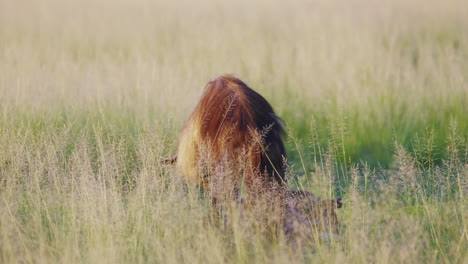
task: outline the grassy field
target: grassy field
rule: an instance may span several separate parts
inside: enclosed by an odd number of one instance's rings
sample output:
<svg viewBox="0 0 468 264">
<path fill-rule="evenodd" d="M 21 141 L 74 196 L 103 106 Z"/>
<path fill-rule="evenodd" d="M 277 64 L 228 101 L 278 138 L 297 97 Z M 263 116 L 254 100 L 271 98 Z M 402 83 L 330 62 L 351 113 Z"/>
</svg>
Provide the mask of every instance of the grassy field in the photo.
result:
<svg viewBox="0 0 468 264">
<path fill-rule="evenodd" d="M 403 0 L 385 1 L 360 0 L 229 1 L 72 0 L 16 1 L 0 0 L 0 263 L 419 263 L 468 263 L 468 1 Z M 265 96 L 285 123 L 288 131 L 287 148 L 291 170 L 291 187 L 305 189 L 326 198 L 343 196 L 344 207 L 338 211 L 340 237 L 328 244 L 318 243 L 292 248 L 283 237 L 272 238 L 259 228 L 246 232 L 241 227 L 253 219 L 232 221 L 229 232 L 210 221 L 210 202 L 193 186 L 187 186 L 173 168 L 158 165 L 160 159 L 174 154 L 180 129 L 199 98 L 206 83 L 221 74 L 233 74 Z"/>
</svg>

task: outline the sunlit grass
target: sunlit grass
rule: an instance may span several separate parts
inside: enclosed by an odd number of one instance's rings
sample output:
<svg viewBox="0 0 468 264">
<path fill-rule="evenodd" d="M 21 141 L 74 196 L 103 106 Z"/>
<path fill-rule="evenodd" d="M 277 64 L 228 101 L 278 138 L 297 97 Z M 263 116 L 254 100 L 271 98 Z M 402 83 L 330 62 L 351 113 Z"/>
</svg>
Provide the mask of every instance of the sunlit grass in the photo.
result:
<svg viewBox="0 0 468 264">
<path fill-rule="evenodd" d="M 384 3 L 369 1 L 296 1 L 273 4 L 269 1 L 223 3 L 209 0 L 194 2 L 112 1 L 4 1 L 0 1 L 0 263 L 225 263 L 288 263 L 306 262 L 329 263 L 464 263 L 468 261 L 467 196 L 468 184 L 467 146 L 468 124 L 468 5 L 463 1 L 392 1 Z M 256 229 L 246 232 L 243 226 L 256 223 L 252 218 L 233 219 L 228 228 L 215 223 L 209 202 L 195 186 L 187 186 L 173 168 L 159 165 L 159 160 L 174 154 L 180 129 L 209 80 L 225 73 L 234 74 L 265 96 L 285 122 L 288 134 L 286 139 L 292 187 L 304 189 L 326 198 L 343 197 L 344 207 L 337 211 L 340 224 L 340 237 L 330 243 L 317 243 L 294 248 L 282 237 L 272 237 Z"/>
</svg>

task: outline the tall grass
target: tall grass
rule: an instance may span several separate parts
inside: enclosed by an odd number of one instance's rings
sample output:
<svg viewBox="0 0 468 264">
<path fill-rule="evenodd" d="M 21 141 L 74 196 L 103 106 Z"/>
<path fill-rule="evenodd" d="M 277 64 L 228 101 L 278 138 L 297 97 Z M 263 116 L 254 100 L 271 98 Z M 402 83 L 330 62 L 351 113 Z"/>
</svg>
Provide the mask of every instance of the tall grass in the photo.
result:
<svg viewBox="0 0 468 264">
<path fill-rule="evenodd" d="M 295 262 L 394 263 L 464 263 L 468 262 L 467 195 L 468 187 L 467 143 L 468 127 L 468 5 L 463 1 L 392 1 L 384 3 L 367 0 L 339 1 L 291 1 L 287 3 L 266 1 L 166 1 L 48 1 L 0 1 L 0 263 L 152 263 Z M 179 130 L 197 101 L 207 81 L 224 73 L 234 74 L 265 96 L 285 122 L 288 130 L 287 143 L 292 187 L 308 190 L 326 198 L 342 195 L 345 207 L 337 211 L 340 223 L 340 237 L 332 242 L 293 247 L 282 237 L 267 236 L 258 228 L 245 232 L 244 225 L 255 225 L 254 219 L 233 219 L 229 231 L 213 222 L 209 200 L 194 186 L 187 186 L 173 168 L 161 166 L 159 160 L 174 153 Z"/>
</svg>

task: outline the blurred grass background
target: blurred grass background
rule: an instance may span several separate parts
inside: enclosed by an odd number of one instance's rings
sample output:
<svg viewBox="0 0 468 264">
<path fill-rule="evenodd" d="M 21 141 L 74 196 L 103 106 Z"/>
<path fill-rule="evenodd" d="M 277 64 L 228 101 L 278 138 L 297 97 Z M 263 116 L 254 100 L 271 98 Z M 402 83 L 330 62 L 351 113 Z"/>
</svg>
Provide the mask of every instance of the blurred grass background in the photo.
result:
<svg viewBox="0 0 468 264">
<path fill-rule="evenodd" d="M 345 133 L 341 139 L 346 155 L 339 158 L 343 162 L 365 161 L 374 166 L 388 167 L 392 161 L 393 141 L 397 140 L 410 149 L 414 148 L 412 140 L 429 132 L 433 135 L 435 162 L 441 161 L 451 118 L 456 120 L 461 133 L 466 136 L 468 57 L 466 9 L 463 1 L 454 1 L 444 4 L 434 1 L 419 5 L 415 2 L 393 1 L 386 3 L 367 1 L 354 1 L 344 4 L 333 1 L 293 1 L 287 4 L 274 4 L 267 1 L 224 3 L 219 1 L 187 2 L 119 1 L 112 3 L 105 1 L 29 1 L 1 2 L 1 102 L 3 115 L 25 115 L 41 123 L 41 113 L 55 122 L 70 122 L 71 118 L 59 119 L 71 112 L 81 112 L 83 118 L 90 113 L 105 112 L 117 116 L 122 114 L 133 120 L 138 128 L 142 123 L 156 125 L 157 120 L 168 119 L 179 129 L 193 108 L 207 82 L 221 74 L 230 73 L 244 80 L 268 99 L 296 136 L 307 145 L 312 121 L 319 128 L 319 141 L 326 145 L 332 134 Z M 297 161 L 297 153 L 290 144 L 289 154 L 293 163 Z M 60 110 L 57 118 L 52 117 L 56 108 Z"/>
</svg>

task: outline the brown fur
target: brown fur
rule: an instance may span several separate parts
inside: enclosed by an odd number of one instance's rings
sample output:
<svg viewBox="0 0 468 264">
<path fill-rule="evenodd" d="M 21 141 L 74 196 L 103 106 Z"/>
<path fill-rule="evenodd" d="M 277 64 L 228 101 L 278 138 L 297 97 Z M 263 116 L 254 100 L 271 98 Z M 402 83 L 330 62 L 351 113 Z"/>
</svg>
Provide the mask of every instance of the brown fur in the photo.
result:
<svg viewBox="0 0 468 264">
<path fill-rule="evenodd" d="M 203 188 L 214 192 L 213 188 L 238 189 L 245 185 L 249 191 L 258 182 L 285 185 L 286 181 L 283 163 L 286 155 L 285 150 L 281 137 L 284 132 L 280 118 L 276 115 L 268 102 L 259 94 L 250 88 L 242 81 L 232 76 L 221 76 L 208 83 L 198 104 L 186 123 L 179 139 L 177 166 L 180 173 L 190 182 L 198 184 Z"/>
</svg>

